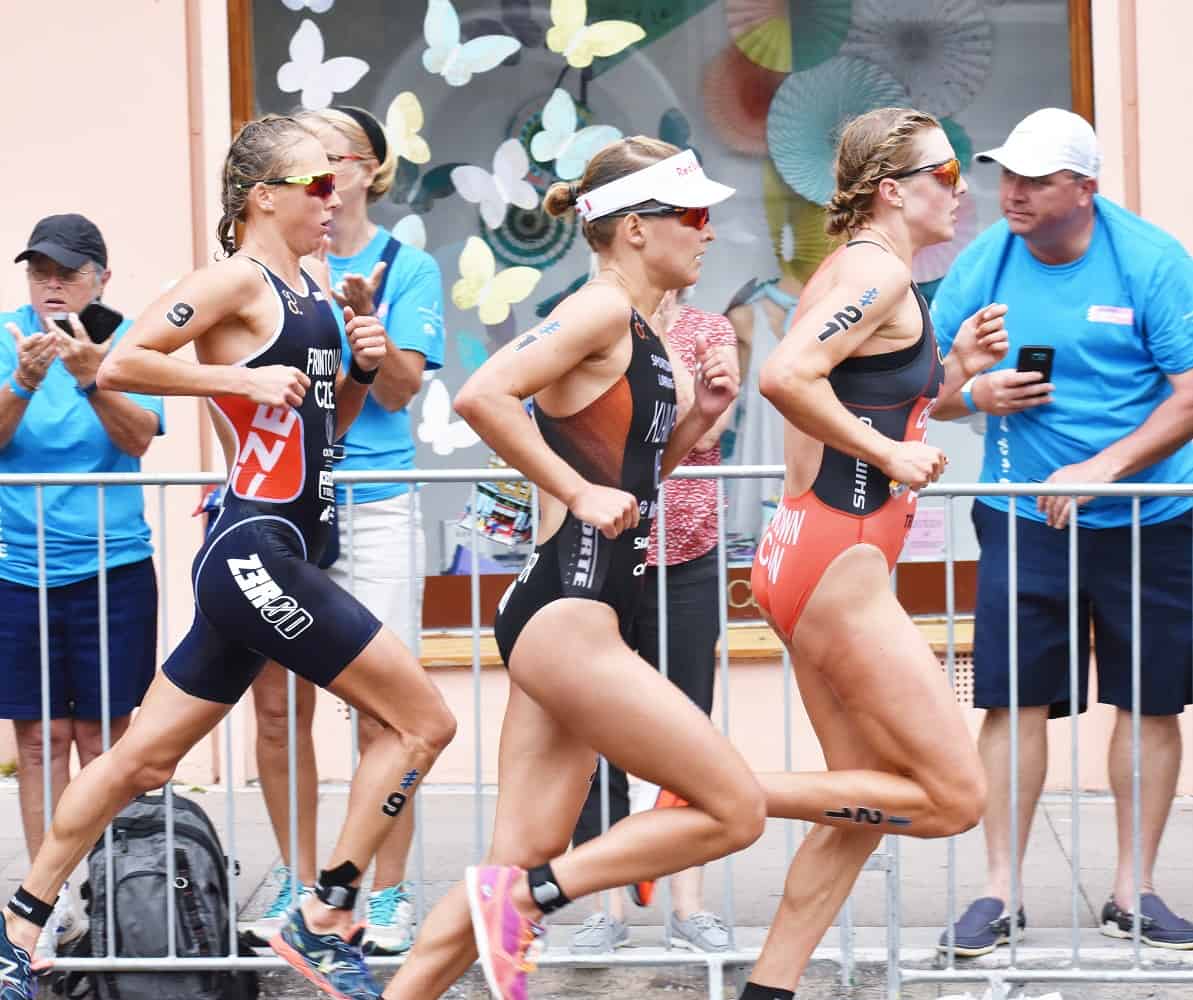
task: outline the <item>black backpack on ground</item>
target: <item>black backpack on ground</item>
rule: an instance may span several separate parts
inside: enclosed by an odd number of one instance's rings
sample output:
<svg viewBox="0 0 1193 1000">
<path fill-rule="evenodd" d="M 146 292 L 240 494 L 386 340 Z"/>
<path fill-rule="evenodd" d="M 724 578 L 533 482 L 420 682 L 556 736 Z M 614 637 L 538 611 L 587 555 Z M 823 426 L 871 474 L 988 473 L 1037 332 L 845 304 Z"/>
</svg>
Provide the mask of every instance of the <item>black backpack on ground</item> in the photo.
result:
<svg viewBox="0 0 1193 1000">
<path fill-rule="evenodd" d="M 113 820 L 113 912 L 115 928 L 115 954 L 119 957 L 159 957 L 167 955 L 167 903 L 166 806 L 164 793 L 140 795 Z M 229 954 L 229 893 L 227 863 L 218 835 L 208 816 L 197 803 L 174 793 L 174 883 L 176 955 L 180 958 L 222 956 Z M 106 1000 L 255 1000 L 259 989 L 256 972 L 180 971 L 159 970 L 143 972 L 68 972 L 56 986 L 74 1000 L 90 997 Z M 108 891 L 104 843 L 102 838 L 88 855 L 88 880 L 82 888 L 91 926 L 72 949 L 71 957 L 106 956 Z M 242 946 L 240 954 L 254 954 Z"/>
</svg>

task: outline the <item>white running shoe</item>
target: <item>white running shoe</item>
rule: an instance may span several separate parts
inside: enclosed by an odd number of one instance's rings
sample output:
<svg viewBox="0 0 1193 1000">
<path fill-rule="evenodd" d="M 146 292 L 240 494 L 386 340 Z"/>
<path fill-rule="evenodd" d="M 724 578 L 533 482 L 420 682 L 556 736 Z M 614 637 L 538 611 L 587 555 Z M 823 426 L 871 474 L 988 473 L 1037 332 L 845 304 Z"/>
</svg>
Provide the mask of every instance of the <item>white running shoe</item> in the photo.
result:
<svg viewBox="0 0 1193 1000">
<path fill-rule="evenodd" d="M 290 870 L 287 866 L 279 865 L 274 869 L 271 878 L 277 886 L 277 895 L 262 914 L 253 920 L 239 921 L 239 929 L 250 936 L 252 947 L 266 947 L 271 939 L 279 932 L 289 911 L 293 909 L 311 890 L 306 886 L 299 884 L 297 897 L 294 893 Z"/>
<path fill-rule="evenodd" d="M 89 929 L 89 921 L 80 908 L 67 882 L 63 887 L 55 903 L 50 918 L 41 930 L 35 950 L 35 959 L 54 959 L 62 948 L 78 939 Z"/>
<path fill-rule="evenodd" d="M 365 942 L 366 953 L 392 955 L 401 954 L 409 950 L 413 942 L 414 906 L 412 896 L 412 886 L 407 880 L 396 885 L 370 892 L 368 899 L 368 915 Z"/>
</svg>

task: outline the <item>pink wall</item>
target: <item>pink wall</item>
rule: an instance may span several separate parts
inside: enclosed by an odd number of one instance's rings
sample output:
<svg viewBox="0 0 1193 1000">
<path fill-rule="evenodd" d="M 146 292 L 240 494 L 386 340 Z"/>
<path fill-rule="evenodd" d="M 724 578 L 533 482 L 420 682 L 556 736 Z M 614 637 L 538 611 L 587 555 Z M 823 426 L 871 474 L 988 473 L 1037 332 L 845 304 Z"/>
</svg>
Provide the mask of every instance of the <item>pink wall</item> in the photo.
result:
<svg viewBox="0 0 1193 1000">
<path fill-rule="evenodd" d="M 76 210 L 93 219 L 105 234 L 113 275 L 106 298 L 131 316 L 140 311 L 171 282 L 212 256 L 219 192 L 214 187 L 230 127 L 225 4 L 211 0 L 122 0 L 118 3 L 63 0 L 50 9 L 40 4 L 5 4 L 3 26 L 5 57 L 0 62 L 0 89 L 5 94 L 0 123 L 0 308 L 15 308 L 28 300 L 23 266 L 11 264 L 39 217 Z M 166 531 L 171 563 L 163 581 L 171 644 L 189 624 L 193 609 L 189 585 L 189 563 L 199 538 L 198 523 L 188 516 L 198 497 L 194 486 L 168 491 Z M 167 400 L 167 437 L 156 440 L 143 463 L 147 472 L 180 472 L 200 469 L 199 406 L 193 399 Z M 206 745 L 191 756 L 184 773 L 198 781 L 210 779 L 216 755 Z M 159 536 L 157 490 L 147 491 L 147 516 Z"/>
</svg>

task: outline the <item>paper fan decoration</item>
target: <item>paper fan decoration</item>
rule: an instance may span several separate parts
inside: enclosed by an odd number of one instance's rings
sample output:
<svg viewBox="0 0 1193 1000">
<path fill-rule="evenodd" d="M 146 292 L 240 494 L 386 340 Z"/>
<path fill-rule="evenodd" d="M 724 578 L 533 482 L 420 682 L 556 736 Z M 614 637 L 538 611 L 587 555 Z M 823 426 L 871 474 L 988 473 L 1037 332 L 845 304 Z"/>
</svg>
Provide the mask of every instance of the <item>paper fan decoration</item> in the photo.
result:
<svg viewBox="0 0 1193 1000">
<path fill-rule="evenodd" d="M 983 87 L 991 71 L 994 32 L 979 0 L 935 0 L 931 4 L 916 0 L 855 0 L 854 20 L 840 54 L 865 59 L 886 69 L 907 88 L 912 106 L 940 116 L 953 114 L 970 103 Z"/>
<path fill-rule="evenodd" d="M 837 243 L 825 231 L 825 210 L 820 206 L 801 198 L 784 183 L 771 163 L 767 161 L 763 168 L 763 204 L 771 239 L 781 271 L 805 282 Z"/>
<path fill-rule="evenodd" d="M 726 15 L 730 34 L 736 46 L 756 65 L 780 73 L 798 72 L 814 67 L 837 53 L 848 34 L 853 0 L 726 0 Z"/>
<path fill-rule="evenodd" d="M 912 274 L 916 282 L 930 282 L 942 278 L 947 272 L 950 266 L 960 253 L 977 236 L 978 226 L 978 219 L 975 199 L 970 195 L 962 195 L 959 203 L 953 239 L 947 242 L 926 247 L 918 252 L 913 259 Z"/>
<path fill-rule="evenodd" d="M 834 187 L 832 166 L 840 130 L 846 122 L 856 116 L 879 107 L 906 106 L 909 100 L 903 87 L 885 70 L 856 58 L 835 57 L 812 69 L 788 76 L 775 95 L 768 114 L 767 137 L 771 157 L 782 178 L 796 193 L 817 204 L 827 204 Z"/>
<path fill-rule="evenodd" d="M 705 116 L 728 148 L 745 154 L 761 156 L 767 153 L 766 127 L 768 108 L 783 78 L 782 74 L 767 69 L 750 61 L 735 45 L 729 45 L 706 65 L 702 85 Z"/>
</svg>

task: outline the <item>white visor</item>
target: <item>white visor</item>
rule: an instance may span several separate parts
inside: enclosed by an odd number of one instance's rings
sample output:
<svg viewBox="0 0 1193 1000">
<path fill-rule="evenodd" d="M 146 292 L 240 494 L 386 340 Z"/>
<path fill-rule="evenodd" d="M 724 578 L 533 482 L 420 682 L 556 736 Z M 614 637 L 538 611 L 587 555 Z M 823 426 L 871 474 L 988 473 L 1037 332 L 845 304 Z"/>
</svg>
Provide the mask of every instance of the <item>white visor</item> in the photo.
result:
<svg viewBox="0 0 1193 1000">
<path fill-rule="evenodd" d="M 689 149 L 587 192 L 578 198 L 576 209 L 583 220 L 592 221 L 617 212 L 622 209 L 651 200 L 683 208 L 707 208 L 730 197 L 736 189 L 708 179 L 693 151 Z"/>
</svg>

